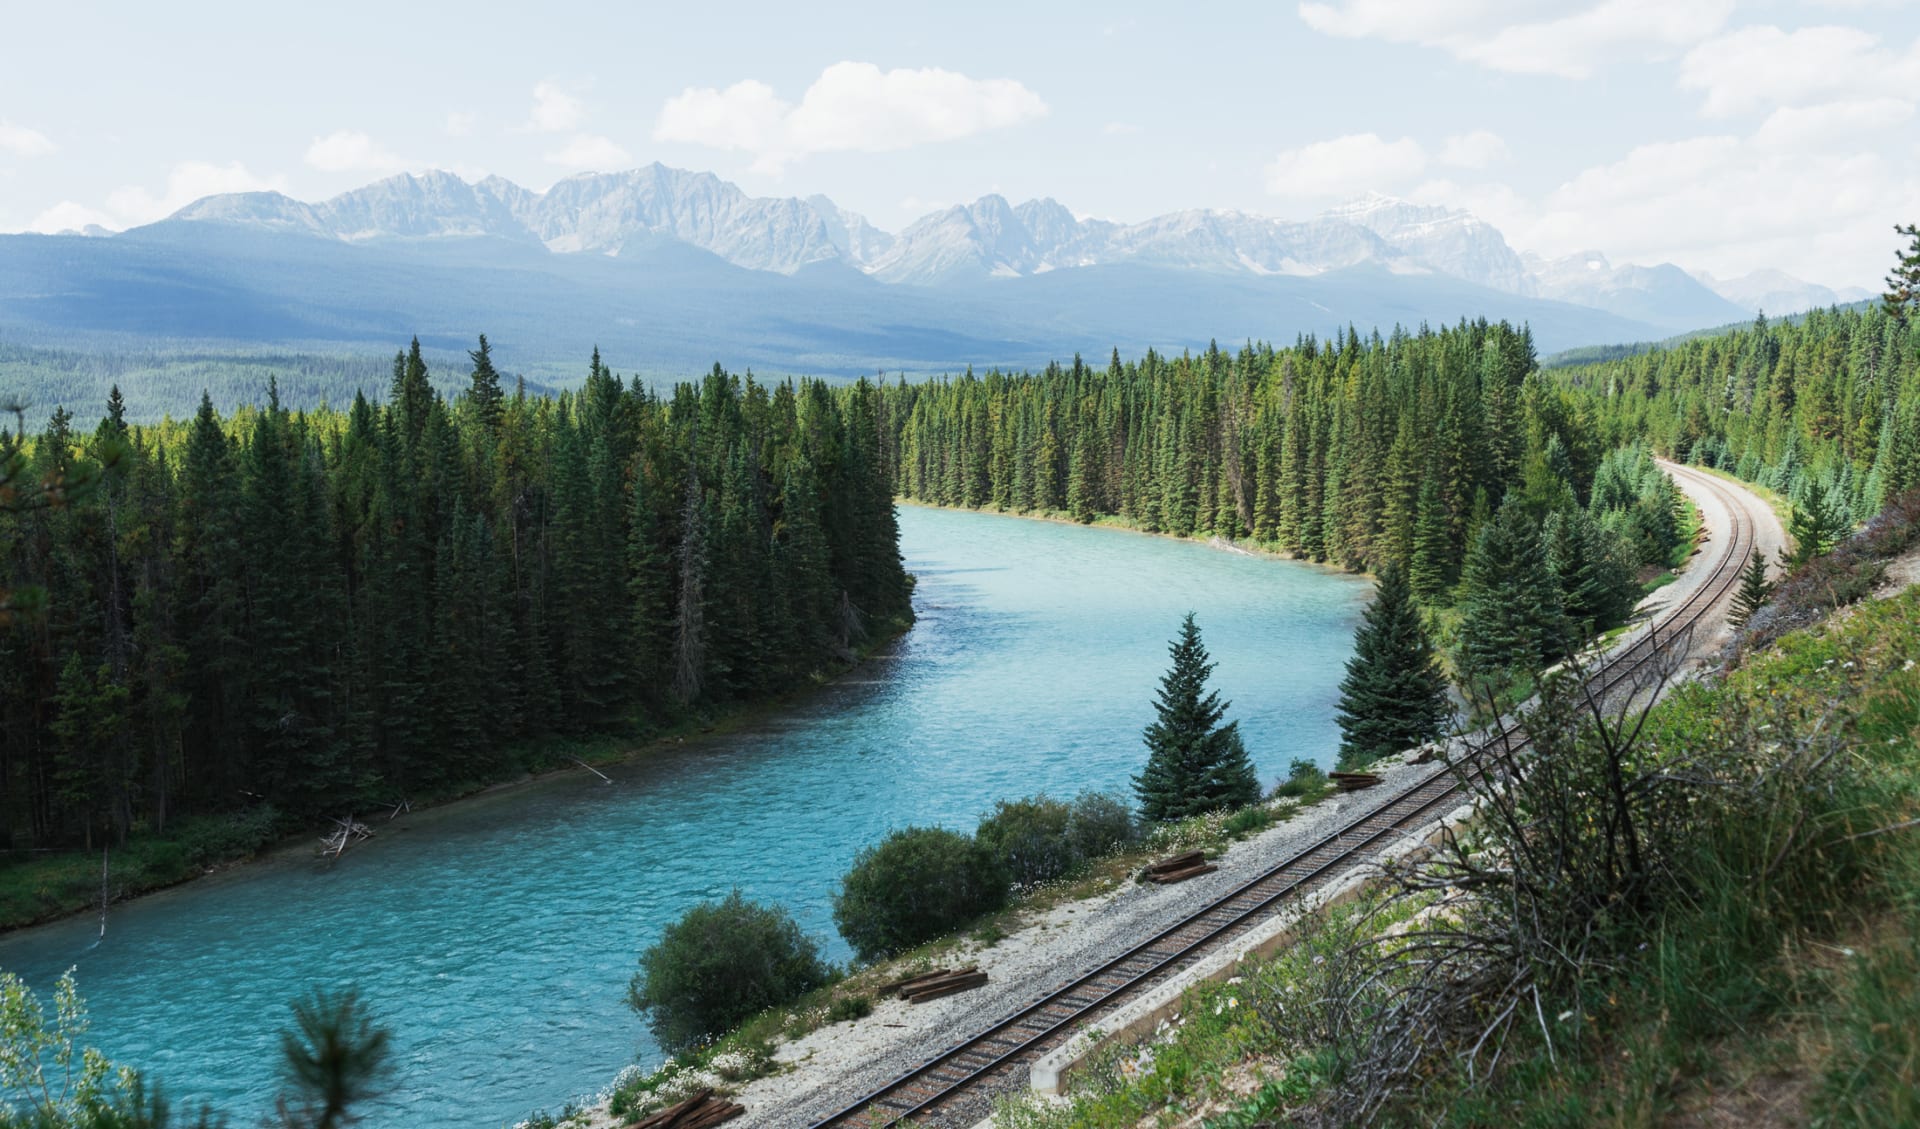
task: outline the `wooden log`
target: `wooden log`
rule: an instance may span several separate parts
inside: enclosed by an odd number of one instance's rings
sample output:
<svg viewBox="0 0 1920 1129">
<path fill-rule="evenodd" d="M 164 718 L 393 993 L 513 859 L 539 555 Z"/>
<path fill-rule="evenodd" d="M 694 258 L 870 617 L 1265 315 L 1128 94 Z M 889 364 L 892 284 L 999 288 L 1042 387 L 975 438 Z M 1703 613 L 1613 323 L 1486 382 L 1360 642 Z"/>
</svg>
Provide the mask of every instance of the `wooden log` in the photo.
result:
<svg viewBox="0 0 1920 1129">
<path fill-rule="evenodd" d="M 711 1089 L 703 1089 L 687 1099 L 654 1113 L 636 1124 L 632 1129 L 671 1129 L 683 1116 L 704 1103 L 713 1095 Z"/>
<path fill-rule="evenodd" d="M 688 1099 L 653 1114 L 634 1125 L 632 1129 L 709 1129 L 741 1115 L 746 1111 L 744 1107 L 717 1097 L 709 1090 L 703 1090 Z"/>
<path fill-rule="evenodd" d="M 1205 862 L 1180 870 L 1147 875 L 1148 880 L 1157 884 L 1173 884 L 1216 871 L 1217 865 Z"/>
<path fill-rule="evenodd" d="M 920 982 L 903 989 L 900 994 L 902 998 L 911 1000 L 915 996 L 928 992 L 940 991 L 956 984 L 984 982 L 986 974 L 975 969 L 970 969 L 958 973 Z"/>
<path fill-rule="evenodd" d="M 1341 791 L 1354 791 L 1374 786 L 1382 782 L 1382 777 L 1373 773 L 1335 772 L 1327 775 Z"/>
<path fill-rule="evenodd" d="M 949 995 L 978 988 L 988 982 L 988 975 L 982 972 L 975 972 L 970 974 L 953 977 L 914 989 L 911 994 L 906 996 L 908 1002 L 918 1004 Z"/>
<path fill-rule="evenodd" d="M 875 990 L 881 996 L 891 995 L 904 990 L 916 984 L 962 973 L 976 971 L 978 966 L 970 966 L 963 969 L 936 969 L 889 983 Z"/>
<path fill-rule="evenodd" d="M 1145 868 L 1148 875 L 1182 870 L 1204 861 L 1205 855 L 1203 850 L 1192 850 L 1150 864 Z"/>
</svg>

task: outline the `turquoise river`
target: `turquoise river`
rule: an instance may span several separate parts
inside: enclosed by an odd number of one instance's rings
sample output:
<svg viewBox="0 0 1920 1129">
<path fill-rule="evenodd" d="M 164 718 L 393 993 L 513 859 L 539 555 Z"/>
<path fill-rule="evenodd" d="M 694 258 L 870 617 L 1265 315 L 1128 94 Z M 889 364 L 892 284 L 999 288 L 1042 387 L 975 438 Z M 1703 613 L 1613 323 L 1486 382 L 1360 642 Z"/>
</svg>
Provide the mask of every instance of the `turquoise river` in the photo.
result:
<svg viewBox="0 0 1920 1129">
<path fill-rule="evenodd" d="M 902 507 L 902 552 L 917 581 L 918 625 L 892 649 L 794 706 L 746 727 L 677 745 L 609 770 L 611 785 L 584 771 L 564 773 L 379 825 L 377 837 L 328 866 L 307 846 L 114 908 L 104 942 L 90 916 L 0 937 L 0 964 L 43 990 L 70 965 L 92 1009 L 92 1043 L 161 1082 L 178 1104 L 209 1101 L 235 1124 L 255 1124 L 271 1107 L 288 1001 L 315 985 L 356 985 L 397 1040 L 397 1076 L 367 1124 L 374 1129 L 490 1129 L 602 1088 L 623 1065 L 660 1056 L 623 996 L 638 952 L 688 906 L 739 887 L 751 898 L 784 903 L 837 961 L 848 956 L 830 921 L 830 895 L 854 853 L 892 828 L 928 822 L 969 829 L 995 798 L 1126 789 L 1143 756 L 1140 734 L 1180 616 L 1193 609 L 1264 783 L 1272 783 L 1295 757 L 1329 762 L 1338 739 L 1331 707 L 1368 586 L 1357 578 L 1187 542 L 999 516 Z"/>
</svg>

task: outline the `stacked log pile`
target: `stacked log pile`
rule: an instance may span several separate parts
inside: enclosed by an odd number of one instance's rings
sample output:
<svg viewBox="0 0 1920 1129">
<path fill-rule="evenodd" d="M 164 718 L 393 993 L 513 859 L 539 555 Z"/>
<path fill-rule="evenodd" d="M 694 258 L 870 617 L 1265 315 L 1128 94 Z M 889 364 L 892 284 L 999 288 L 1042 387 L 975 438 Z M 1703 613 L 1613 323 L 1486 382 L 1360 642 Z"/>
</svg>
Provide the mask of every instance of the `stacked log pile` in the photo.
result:
<svg viewBox="0 0 1920 1129">
<path fill-rule="evenodd" d="M 1193 850 L 1152 863 L 1145 869 L 1144 876 L 1146 880 L 1159 884 L 1171 884 L 1216 871 L 1218 866 L 1207 862 L 1203 850 Z"/>
<path fill-rule="evenodd" d="M 686 1100 L 655 1113 L 634 1125 L 633 1129 L 709 1129 L 741 1115 L 746 1111 L 743 1107 L 715 1096 L 711 1090 L 702 1090 Z"/>
<path fill-rule="evenodd" d="M 882 996 L 895 994 L 911 1003 L 920 1003 L 979 987 L 988 982 L 988 975 L 976 966 L 960 969 L 938 969 L 888 984 L 878 990 Z"/>
<path fill-rule="evenodd" d="M 1380 784 L 1383 778 L 1376 774 L 1360 772 L 1332 772 L 1327 775 L 1342 792 L 1353 792 Z"/>
</svg>

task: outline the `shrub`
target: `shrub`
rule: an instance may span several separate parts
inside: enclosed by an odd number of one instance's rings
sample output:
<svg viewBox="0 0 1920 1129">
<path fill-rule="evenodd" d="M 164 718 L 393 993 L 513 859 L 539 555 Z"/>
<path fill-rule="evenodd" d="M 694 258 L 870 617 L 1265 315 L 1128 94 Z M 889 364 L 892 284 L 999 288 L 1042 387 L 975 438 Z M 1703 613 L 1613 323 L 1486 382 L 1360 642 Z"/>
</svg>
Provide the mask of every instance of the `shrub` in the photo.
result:
<svg viewBox="0 0 1920 1129">
<path fill-rule="evenodd" d="M 872 997 L 863 994 L 835 998 L 828 1008 L 826 1017 L 829 1022 L 849 1022 L 866 1017 L 872 1013 L 873 1007 Z"/>
<path fill-rule="evenodd" d="M 725 1031 L 759 1012 L 791 1001 L 831 981 L 832 971 L 820 960 L 816 946 L 783 908 L 748 902 L 736 888 L 725 900 L 697 905 L 663 931 L 661 938 L 640 956 L 640 968 L 629 985 L 629 1004 L 647 1015 L 655 1037 L 669 1052 L 678 1052 Z"/>
<path fill-rule="evenodd" d="M 1000 801 L 978 827 L 975 838 L 996 854 L 1015 885 L 1026 889 L 1082 872 L 1093 861 L 1132 841 L 1137 833 L 1131 810 L 1119 798 L 1103 793 L 1084 793 L 1069 804 L 1041 795 L 1015 801 Z"/>
<path fill-rule="evenodd" d="M 891 833 L 879 843 L 860 852 L 834 900 L 834 919 L 843 937 L 863 960 L 892 954 L 951 932 L 976 917 L 1005 905 L 1011 879 L 994 851 L 973 837 L 938 828 L 909 827 Z"/>
<path fill-rule="evenodd" d="M 170 836 L 185 849 L 187 862 L 192 866 L 201 867 L 251 857 L 275 839 L 280 821 L 280 812 L 270 804 L 260 804 L 243 811 L 225 815 L 198 818 L 183 822 Z"/>
<path fill-rule="evenodd" d="M 979 823 L 975 840 L 994 853 L 1014 884 L 1025 889 L 1075 872 L 1086 862 L 1072 834 L 1072 809 L 1069 804 L 1042 795 L 1019 800 L 997 802 L 992 813 Z"/>
<path fill-rule="evenodd" d="M 1324 791 L 1328 783 L 1326 775 L 1313 761 L 1305 759 L 1295 759 L 1290 762 L 1288 778 L 1276 785 L 1272 793 L 1273 798 L 1292 798 L 1305 799 L 1313 797 Z"/>
</svg>

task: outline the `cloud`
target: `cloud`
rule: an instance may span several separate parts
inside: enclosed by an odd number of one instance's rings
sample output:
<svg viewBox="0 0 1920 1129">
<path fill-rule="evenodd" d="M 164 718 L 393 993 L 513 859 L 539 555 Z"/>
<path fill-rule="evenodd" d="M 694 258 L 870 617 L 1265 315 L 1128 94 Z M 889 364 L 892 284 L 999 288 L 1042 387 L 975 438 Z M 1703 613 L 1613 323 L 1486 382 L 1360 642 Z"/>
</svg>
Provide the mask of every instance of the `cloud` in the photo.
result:
<svg viewBox="0 0 1920 1129">
<path fill-rule="evenodd" d="M 20 157 L 36 157 L 51 153 L 55 148 L 53 142 L 42 133 L 33 129 L 16 125 L 4 119 L 0 119 L 0 153 L 7 153 Z"/>
<path fill-rule="evenodd" d="M 565 132 L 578 129 L 585 117 L 585 108 L 579 100 L 551 82 L 539 82 L 533 88 L 534 103 L 530 114 L 528 128 L 543 132 Z"/>
<path fill-rule="evenodd" d="M 71 201 L 64 201 L 39 214 L 27 227 L 27 231 L 49 234 L 72 230 L 80 230 L 90 226 L 111 227 L 118 226 L 115 218 L 99 210 Z"/>
<path fill-rule="evenodd" d="M 1109 121 L 1102 126 L 1102 133 L 1108 136 L 1130 136 L 1140 133 L 1140 127 L 1135 124 L 1119 121 Z"/>
<path fill-rule="evenodd" d="M 1776 267 L 1829 284 L 1871 284 L 1891 251 L 1890 231 L 1898 202 L 1920 198 L 1920 161 L 1910 149 L 1904 153 L 1875 144 L 1873 137 L 1856 137 L 1852 146 L 1832 145 L 1815 159 L 1783 131 L 1763 129 L 1749 137 L 1719 134 L 1638 146 L 1616 161 L 1587 168 L 1547 194 L 1530 221 L 1508 233 L 1519 245 L 1558 255 L 1598 245 L 1619 261 L 1674 262 L 1720 274 L 1737 274 L 1761 267 Z"/>
<path fill-rule="evenodd" d="M 1789 33 L 1776 26 L 1749 26 L 1699 45 L 1682 59 L 1678 86 L 1705 92 L 1702 114 L 1721 118 L 1768 107 L 1881 96 L 1911 98 L 1920 84 L 1920 39 L 1901 54 L 1882 48 L 1878 37 L 1857 28 L 1833 26 L 1807 27 Z"/>
<path fill-rule="evenodd" d="M 1483 129 L 1445 138 L 1437 155 L 1411 136 L 1388 142 L 1372 132 L 1345 136 L 1280 152 L 1265 168 L 1265 187 L 1270 194 L 1306 203 L 1343 200 L 1366 192 L 1399 193 L 1416 183 L 1432 164 L 1476 170 L 1504 161 L 1510 153 L 1504 140 L 1497 134 Z"/>
<path fill-rule="evenodd" d="M 795 104 L 783 100 L 767 83 L 746 79 L 724 89 L 690 87 L 661 106 L 653 138 L 752 153 L 755 171 L 777 176 L 788 163 L 812 154 L 849 151 L 882 152 L 962 138 L 1047 115 L 1046 102 L 1020 82 L 1009 79 L 978 79 L 938 68 L 882 70 L 870 63 L 842 62 L 828 66 Z"/>
<path fill-rule="evenodd" d="M 357 131 L 340 130 L 321 138 L 314 139 L 305 153 L 304 162 L 314 168 L 327 172 L 361 171 L 368 172 L 392 172 L 404 167 L 406 161 L 379 147 L 367 133 Z"/>
<path fill-rule="evenodd" d="M 1503 72 L 1587 78 L 1602 66 L 1615 61 L 1666 58 L 1718 32 L 1734 10 L 1734 0 L 1494 0 L 1315 0 L 1298 4 L 1300 19 L 1316 31 L 1343 38 L 1372 38 L 1445 50 L 1460 60 Z"/>
<path fill-rule="evenodd" d="M 197 161 L 177 163 L 169 172 L 165 186 L 158 194 L 141 185 L 125 186 L 109 194 L 102 209 L 66 200 L 41 213 L 28 227 L 28 231 L 55 232 L 92 223 L 105 227 L 119 229 L 154 222 L 203 197 L 216 194 L 285 189 L 284 177 L 258 177 L 238 161 L 223 165 Z"/>
<path fill-rule="evenodd" d="M 601 171 L 631 165 L 632 159 L 627 151 L 607 137 L 587 134 L 575 134 L 560 149 L 543 154 L 543 158 L 547 163 L 571 169 Z"/>
<path fill-rule="evenodd" d="M 464 137 L 472 134 L 477 123 L 477 116 L 473 113 L 456 111 L 448 113 L 444 126 L 444 131 L 447 135 L 455 137 Z"/>
<path fill-rule="evenodd" d="M 1895 97 L 1826 103 L 1808 107 L 1783 107 L 1775 111 L 1762 123 L 1755 140 L 1768 147 L 1813 150 L 1861 144 L 1862 134 L 1871 135 L 1895 129 L 1915 116 L 1916 106 Z"/>
<path fill-rule="evenodd" d="M 1439 163 L 1465 169 L 1482 169 L 1506 159 L 1510 153 L 1502 137 L 1486 130 L 1477 130 L 1466 134 L 1447 138 L 1438 157 Z"/>
</svg>

